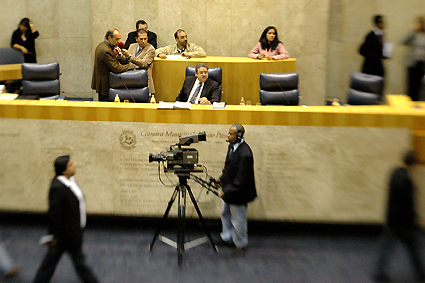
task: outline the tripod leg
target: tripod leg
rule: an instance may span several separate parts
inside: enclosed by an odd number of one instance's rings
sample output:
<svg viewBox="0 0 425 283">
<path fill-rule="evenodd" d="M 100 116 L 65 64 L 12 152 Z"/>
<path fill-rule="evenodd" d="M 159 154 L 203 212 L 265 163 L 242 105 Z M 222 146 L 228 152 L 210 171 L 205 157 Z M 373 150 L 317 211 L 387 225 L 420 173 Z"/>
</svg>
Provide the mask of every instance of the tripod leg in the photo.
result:
<svg viewBox="0 0 425 283">
<path fill-rule="evenodd" d="M 195 198 L 189 186 L 187 186 L 187 190 L 188 192 L 192 202 L 197 212 L 198 216 L 201 221 L 203 227 L 208 237 L 213 248 L 217 253 L 219 251 L 214 243 L 210 233 L 207 227 L 203 217 L 200 210 L 198 206 Z"/>
<path fill-rule="evenodd" d="M 177 244 L 178 264 L 179 268 L 181 268 L 183 257 L 184 250 L 185 232 L 185 218 L 186 196 L 186 187 L 185 185 L 181 185 L 180 189 L 181 195 L 181 200 L 179 194 L 179 200 L 178 221 L 178 235 Z"/>
<path fill-rule="evenodd" d="M 176 186 L 176 187 L 170 200 L 167 207 L 162 219 L 156 231 L 152 241 L 150 245 L 149 246 L 149 250 L 152 250 L 155 242 L 166 220 L 173 203 L 174 202 L 178 192 L 179 192 L 179 186 Z"/>
</svg>

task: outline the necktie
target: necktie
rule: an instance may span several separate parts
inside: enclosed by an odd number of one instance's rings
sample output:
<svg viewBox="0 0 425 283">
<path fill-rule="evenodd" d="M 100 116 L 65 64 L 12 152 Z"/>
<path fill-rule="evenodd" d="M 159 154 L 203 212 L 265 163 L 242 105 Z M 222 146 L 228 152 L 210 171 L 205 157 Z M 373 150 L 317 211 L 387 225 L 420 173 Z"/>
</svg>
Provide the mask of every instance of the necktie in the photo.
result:
<svg viewBox="0 0 425 283">
<path fill-rule="evenodd" d="M 136 56 L 137 56 L 142 50 L 140 47 L 137 51 Z"/>
<path fill-rule="evenodd" d="M 202 85 L 202 83 L 199 83 L 189 102 L 192 104 L 195 104 L 196 100 Z"/>
</svg>

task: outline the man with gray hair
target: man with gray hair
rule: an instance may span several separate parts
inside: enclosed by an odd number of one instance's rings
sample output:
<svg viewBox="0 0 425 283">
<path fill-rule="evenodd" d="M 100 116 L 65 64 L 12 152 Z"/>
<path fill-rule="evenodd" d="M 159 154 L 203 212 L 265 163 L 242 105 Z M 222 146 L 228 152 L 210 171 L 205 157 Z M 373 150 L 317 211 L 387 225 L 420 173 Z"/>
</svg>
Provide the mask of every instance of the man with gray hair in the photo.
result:
<svg viewBox="0 0 425 283">
<path fill-rule="evenodd" d="M 219 86 L 219 84 L 213 80 L 209 78 L 208 73 L 208 66 L 204 63 L 199 63 L 195 69 L 195 76 L 187 76 L 185 80 L 182 88 L 179 94 L 176 99 L 176 101 L 186 102 L 190 102 L 192 104 L 211 104 L 214 102 L 219 102 L 221 96 Z"/>
<path fill-rule="evenodd" d="M 156 56 L 163 59 L 167 58 L 167 55 L 179 55 L 190 58 L 195 57 L 206 57 L 206 53 L 201 47 L 196 45 L 192 43 L 188 43 L 187 35 L 183 29 L 178 29 L 174 35 L 176 42 L 176 44 L 171 45 L 159 48 L 155 51 Z"/>
</svg>

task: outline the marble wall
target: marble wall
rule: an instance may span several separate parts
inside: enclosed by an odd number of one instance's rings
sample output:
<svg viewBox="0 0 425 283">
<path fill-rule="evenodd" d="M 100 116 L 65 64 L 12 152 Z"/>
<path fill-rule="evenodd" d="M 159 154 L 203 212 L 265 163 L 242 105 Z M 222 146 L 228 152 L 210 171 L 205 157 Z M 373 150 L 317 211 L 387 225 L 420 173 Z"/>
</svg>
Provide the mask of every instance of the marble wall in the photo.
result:
<svg viewBox="0 0 425 283">
<path fill-rule="evenodd" d="M 9 46 L 11 34 L 21 19 L 26 16 L 32 18 L 41 35 L 35 42 L 40 63 L 58 61 L 61 69 L 61 88 L 67 96 L 92 97 L 91 82 L 94 48 L 102 41 L 107 29 L 114 27 L 121 30 L 123 42 L 126 38 L 127 33 L 134 30 L 135 22 L 140 19 L 146 20 L 151 30 L 157 33 L 159 47 L 174 43 L 173 34 L 177 28 L 185 28 L 190 41 L 203 47 L 209 55 L 220 56 L 245 56 L 256 43 L 263 29 L 270 24 L 277 27 L 279 35 L 291 57 L 297 58 L 297 71 L 300 75 L 301 104 L 312 105 L 323 105 L 326 97 L 337 97 L 344 101 L 349 81 L 349 73 L 360 69 L 362 58 L 357 52 L 358 47 L 371 26 L 370 19 L 375 13 L 381 13 L 387 16 L 388 28 L 386 32 L 388 41 L 395 43 L 394 57 L 386 62 L 388 76 L 386 92 L 395 94 L 404 92 L 405 69 L 401 62 L 406 49 L 398 43 L 409 28 L 423 0 L 390 1 L 378 0 L 284 0 L 280 1 L 266 0 L 262 1 L 232 0 L 201 1 L 181 0 L 171 1 L 159 0 L 132 0 L 124 2 L 108 0 L 65 0 L 61 1 L 47 0 L 1 0 L 2 14 L 0 22 L 3 31 L 0 35 L 0 46 Z"/>
</svg>

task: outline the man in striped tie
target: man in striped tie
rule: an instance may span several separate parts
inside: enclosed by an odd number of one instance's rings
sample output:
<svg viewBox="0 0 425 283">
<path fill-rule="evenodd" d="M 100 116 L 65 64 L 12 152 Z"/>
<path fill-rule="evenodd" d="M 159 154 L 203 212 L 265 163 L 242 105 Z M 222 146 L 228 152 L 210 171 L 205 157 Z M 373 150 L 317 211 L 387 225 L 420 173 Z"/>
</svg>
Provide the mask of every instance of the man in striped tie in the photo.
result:
<svg viewBox="0 0 425 283">
<path fill-rule="evenodd" d="M 209 78 L 208 73 L 208 66 L 204 63 L 199 63 L 195 69 L 195 76 L 188 76 L 185 80 L 182 88 L 179 94 L 176 99 L 176 101 L 185 102 L 189 102 L 192 104 L 211 104 L 214 102 L 220 102 L 220 96 L 219 84 L 213 80 Z"/>
</svg>

